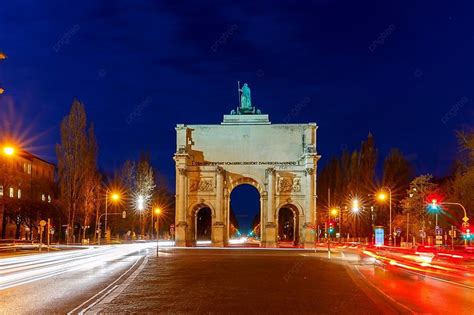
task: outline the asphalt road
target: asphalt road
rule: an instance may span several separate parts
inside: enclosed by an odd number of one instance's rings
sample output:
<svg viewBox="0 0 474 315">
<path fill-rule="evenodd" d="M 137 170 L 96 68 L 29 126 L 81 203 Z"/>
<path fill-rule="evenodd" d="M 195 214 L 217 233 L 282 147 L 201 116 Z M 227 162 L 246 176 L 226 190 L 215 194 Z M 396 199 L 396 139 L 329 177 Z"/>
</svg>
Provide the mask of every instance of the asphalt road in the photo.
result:
<svg viewBox="0 0 474 315">
<path fill-rule="evenodd" d="M 149 254 L 156 253 L 155 244 L 139 244 L 93 247 L 77 250 L 71 250 L 31 255 L 26 255 L 0 259 L 0 314 L 65 314 L 76 308 L 75 314 L 86 308 L 100 297 L 98 293 L 107 288 L 114 282 L 118 284 L 128 276 L 143 260 Z"/>
<path fill-rule="evenodd" d="M 398 264 L 389 264 L 383 268 L 374 265 L 371 258 L 360 259 L 357 249 L 341 249 L 332 254 L 329 260 L 327 253 L 292 249 L 224 248 L 220 249 L 198 248 L 183 249 L 175 248 L 161 248 L 157 257 L 155 243 L 92 247 L 80 250 L 73 250 L 5 258 L 0 258 L 0 314 L 63 314 L 118 313 L 241 314 L 245 313 L 324 314 L 393 314 L 416 313 L 443 314 L 474 314 L 473 287 L 463 281 L 449 281 L 399 268 Z"/>
<path fill-rule="evenodd" d="M 186 313 L 209 314 L 285 313 L 364 314 L 397 313 L 396 309 L 362 282 L 356 279 L 356 274 L 349 270 L 345 264 L 335 256 L 330 262 L 325 254 L 315 254 L 311 252 L 288 250 L 236 249 L 213 250 L 209 249 L 167 249 L 161 251 L 158 257 L 150 257 L 145 268 L 125 290 L 110 303 L 95 306 L 91 311 L 109 313 L 125 312 L 136 313 Z"/>
</svg>

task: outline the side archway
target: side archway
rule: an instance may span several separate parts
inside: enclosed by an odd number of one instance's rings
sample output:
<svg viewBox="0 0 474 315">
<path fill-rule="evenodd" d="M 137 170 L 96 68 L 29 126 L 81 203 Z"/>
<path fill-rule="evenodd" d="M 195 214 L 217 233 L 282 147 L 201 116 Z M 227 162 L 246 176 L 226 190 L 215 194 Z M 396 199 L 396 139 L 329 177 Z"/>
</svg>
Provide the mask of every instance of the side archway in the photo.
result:
<svg viewBox="0 0 474 315">
<path fill-rule="evenodd" d="M 301 215 L 300 211 L 296 205 L 291 204 L 287 203 L 282 205 L 278 208 L 277 215 L 278 242 L 279 247 L 293 247 L 298 245 L 300 240 L 300 219 Z"/>
<path fill-rule="evenodd" d="M 192 235 L 195 245 L 207 245 L 211 244 L 212 238 L 212 230 L 215 214 L 214 209 L 210 205 L 203 203 L 199 203 L 190 208 L 192 209 L 191 213 L 192 217 L 193 229 Z"/>
</svg>

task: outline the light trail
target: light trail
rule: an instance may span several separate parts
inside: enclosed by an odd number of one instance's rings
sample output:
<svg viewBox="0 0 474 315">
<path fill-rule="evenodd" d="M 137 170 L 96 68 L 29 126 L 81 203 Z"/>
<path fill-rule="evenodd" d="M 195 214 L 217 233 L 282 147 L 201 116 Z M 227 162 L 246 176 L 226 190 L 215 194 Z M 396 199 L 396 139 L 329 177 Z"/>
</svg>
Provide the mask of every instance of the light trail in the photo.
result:
<svg viewBox="0 0 474 315">
<path fill-rule="evenodd" d="M 100 266 L 109 261 L 117 260 L 131 254 L 142 251 L 156 248 L 156 243 L 134 243 L 136 244 L 117 245 L 113 245 L 97 247 L 88 247 L 84 249 L 70 250 L 59 252 L 0 259 L 0 290 L 2 290 L 44 279 L 59 275 L 68 272 L 80 270 L 88 270 Z"/>
</svg>

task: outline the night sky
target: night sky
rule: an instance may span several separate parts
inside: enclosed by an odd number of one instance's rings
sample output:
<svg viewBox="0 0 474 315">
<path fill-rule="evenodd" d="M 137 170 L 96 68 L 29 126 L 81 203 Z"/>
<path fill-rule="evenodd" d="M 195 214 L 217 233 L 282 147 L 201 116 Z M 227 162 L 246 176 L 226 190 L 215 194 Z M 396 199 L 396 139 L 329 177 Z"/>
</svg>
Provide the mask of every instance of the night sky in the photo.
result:
<svg viewBox="0 0 474 315">
<path fill-rule="evenodd" d="M 474 116 L 474 2 L 470 1 L 361 1 L 315 1 L 302 4 L 291 1 L 218 1 L 213 2 L 139 1 L 32 1 L 2 1 L 0 8 L 0 49 L 10 57 L 0 63 L 0 84 L 7 91 L 0 98 L 0 117 L 5 131 L 6 122 L 25 138 L 34 139 L 27 148 L 46 159 L 55 161 L 54 145 L 59 141 L 59 125 L 75 97 L 85 104 L 89 119 L 95 123 L 100 150 L 99 162 L 102 169 L 112 171 L 127 159 L 137 158 L 141 151 L 149 151 L 155 167 L 167 177 L 172 189 L 174 181 L 175 124 L 221 123 L 223 115 L 238 105 L 237 81 L 247 82 L 252 90 L 252 100 L 273 123 L 292 122 L 314 122 L 318 123 L 318 150 L 324 161 L 346 149 L 356 149 L 369 132 L 373 132 L 382 159 L 391 147 L 399 147 L 415 165 L 418 173 L 430 172 L 439 176 L 447 174 L 457 148 L 454 131 L 472 124 Z"/>
</svg>

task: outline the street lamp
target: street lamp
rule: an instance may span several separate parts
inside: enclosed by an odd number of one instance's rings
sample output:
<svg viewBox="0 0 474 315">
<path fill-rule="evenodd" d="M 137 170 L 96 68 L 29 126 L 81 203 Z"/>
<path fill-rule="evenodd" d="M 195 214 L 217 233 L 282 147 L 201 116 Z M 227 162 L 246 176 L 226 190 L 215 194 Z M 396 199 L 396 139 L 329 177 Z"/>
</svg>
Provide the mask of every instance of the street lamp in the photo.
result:
<svg viewBox="0 0 474 315">
<path fill-rule="evenodd" d="M 387 199 L 387 193 L 388 191 L 389 207 L 389 244 L 391 247 L 392 243 L 392 191 L 390 187 L 384 186 L 377 195 L 377 199 L 382 202 L 385 202 Z"/>
<path fill-rule="evenodd" d="M 342 210 L 338 207 L 333 207 L 330 212 L 331 216 L 334 216 L 332 217 L 337 218 L 339 215 L 339 238 L 342 238 L 342 231 L 341 233 L 342 227 Z"/>
<path fill-rule="evenodd" d="M 360 203 L 358 199 L 353 199 L 352 202 L 352 207 L 351 209 L 353 213 L 358 213 L 360 210 Z"/>
<path fill-rule="evenodd" d="M 159 243 L 159 217 L 162 211 L 161 208 L 158 207 L 154 209 L 154 212 L 156 216 L 156 229 L 157 247 L 157 253 L 158 255 Z"/>
<path fill-rule="evenodd" d="M 104 228 L 106 234 L 107 232 L 108 212 L 108 205 L 109 189 L 106 189 L 106 193 L 105 212 L 105 221 Z M 120 194 L 116 192 L 112 192 L 110 197 L 113 202 L 118 202 L 120 199 Z M 99 235 L 99 241 L 100 239 L 100 233 Z"/>
<path fill-rule="evenodd" d="M 5 155 L 10 156 L 14 155 L 16 150 L 15 149 L 14 147 L 10 146 L 5 146 L 4 145 L 3 150 L 2 150 Z"/>
<path fill-rule="evenodd" d="M 139 211 L 143 211 L 144 209 L 144 199 L 143 195 L 139 195 L 137 199 L 137 208 Z"/>
</svg>

